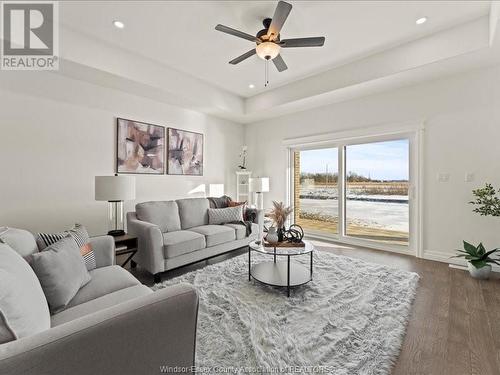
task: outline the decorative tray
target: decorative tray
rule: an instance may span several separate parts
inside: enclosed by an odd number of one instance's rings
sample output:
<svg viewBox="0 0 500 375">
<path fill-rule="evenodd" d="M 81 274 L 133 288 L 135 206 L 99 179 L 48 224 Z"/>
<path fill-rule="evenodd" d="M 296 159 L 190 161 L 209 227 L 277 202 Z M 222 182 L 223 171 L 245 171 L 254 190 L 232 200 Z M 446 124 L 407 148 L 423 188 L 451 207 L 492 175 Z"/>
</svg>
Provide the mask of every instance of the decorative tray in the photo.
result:
<svg viewBox="0 0 500 375">
<path fill-rule="evenodd" d="M 296 243 L 286 241 L 280 242 L 269 242 L 266 240 L 263 241 L 263 246 L 266 247 L 293 247 L 305 247 L 305 243 L 303 241 Z"/>
</svg>

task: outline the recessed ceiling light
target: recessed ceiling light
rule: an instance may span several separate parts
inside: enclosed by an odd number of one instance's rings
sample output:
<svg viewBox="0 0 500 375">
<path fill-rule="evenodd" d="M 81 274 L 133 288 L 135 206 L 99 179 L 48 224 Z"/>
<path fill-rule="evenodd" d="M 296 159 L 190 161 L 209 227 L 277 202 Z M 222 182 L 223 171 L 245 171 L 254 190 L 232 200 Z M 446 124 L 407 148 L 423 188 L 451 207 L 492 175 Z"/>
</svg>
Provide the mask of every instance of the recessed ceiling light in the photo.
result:
<svg viewBox="0 0 500 375">
<path fill-rule="evenodd" d="M 427 21 L 427 17 L 420 17 L 422 18 L 418 18 L 416 21 L 416 24 L 419 25 L 423 24 Z"/>
<path fill-rule="evenodd" d="M 116 20 L 112 22 L 114 23 L 113 24 L 116 28 L 123 29 L 125 26 L 123 22 Z"/>
<path fill-rule="evenodd" d="M 253 84 L 249 84 L 249 86 L 247 86 L 251 89 L 255 88 L 255 85 Z"/>
</svg>

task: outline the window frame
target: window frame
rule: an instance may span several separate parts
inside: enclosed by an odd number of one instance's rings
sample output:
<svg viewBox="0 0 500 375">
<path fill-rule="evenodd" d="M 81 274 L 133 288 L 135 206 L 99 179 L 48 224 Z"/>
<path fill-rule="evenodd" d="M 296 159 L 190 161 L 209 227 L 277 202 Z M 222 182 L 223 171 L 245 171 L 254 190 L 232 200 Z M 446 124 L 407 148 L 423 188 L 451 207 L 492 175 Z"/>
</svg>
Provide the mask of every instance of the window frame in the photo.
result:
<svg viewBox="0 0 500 375">
<path fill-rule="evenodd" d="M 314 149 L 337 148 L 339 153 L 338 158 L 339 224 L 339 230 L 337 235 L 333 235 L 315 232 L 307 235 L 309 238 L 337 242 L 344 244 L 364 247 L 406 254 L 412 254 L 418 257 L 423 257 L 422 229 L 423 225 L 422 211 L 423 183 L 423 166 L 422 155 L 424 126 L 423 122 L 407 122 L 409 123 L 391 124 L 382 126 L 338 132 L 283 140 L 283 144 L 287 149 L 287 179 L 286 183 L 287 189 L 286 196 L 288 205 L 294 207 L 294 201 L 293 197 L 294 191 L 294 152 Z M 346 235 L 345 222 L 346 218 L 345 195 L 346 156 L 345 147 L 349 145 L 354 145 L 397 140 L 408 139 L 409 143 L 409 240 L 408 246 L 392 244 L 357 238 Z"/>
</svg>

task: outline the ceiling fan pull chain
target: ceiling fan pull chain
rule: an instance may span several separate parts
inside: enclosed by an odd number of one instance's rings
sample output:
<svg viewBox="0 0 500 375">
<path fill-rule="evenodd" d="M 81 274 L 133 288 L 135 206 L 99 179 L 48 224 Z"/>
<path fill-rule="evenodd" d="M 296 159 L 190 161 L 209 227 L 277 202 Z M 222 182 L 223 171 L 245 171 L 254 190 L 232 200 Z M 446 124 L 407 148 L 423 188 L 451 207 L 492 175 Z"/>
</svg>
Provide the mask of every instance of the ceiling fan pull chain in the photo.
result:
<svg viewBox="0 0 500 375">
<path fill-rule="evenodd" d="M 265 62 L 265 86 L 266 88 L 269 84 L 269 59 L 266 59 Z"/>
</svg>

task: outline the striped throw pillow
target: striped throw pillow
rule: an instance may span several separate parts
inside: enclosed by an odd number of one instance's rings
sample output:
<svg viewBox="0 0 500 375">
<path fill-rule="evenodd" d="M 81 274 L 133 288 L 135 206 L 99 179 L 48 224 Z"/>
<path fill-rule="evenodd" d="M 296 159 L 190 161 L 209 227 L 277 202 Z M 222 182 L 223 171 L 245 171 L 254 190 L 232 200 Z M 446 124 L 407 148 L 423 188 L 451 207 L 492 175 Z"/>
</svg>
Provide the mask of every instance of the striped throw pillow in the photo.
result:
<svg viewBox="0 0 500 375">
<path fill-rule="evenodd" d="M 84 259 L 86 267 L 88 271 L 95 269 L 96 265 L 95 255 L 91 246 L 88 233 L 85 227 L 80 224 L 75 224 L 73 228 L 63 232 L 53 234 L 43 233 L 38 233 L 36 240 L 39 250 L 42 251 L 49 246 L 57 242 L 65 237 L 69 234 L 75 241 L 80 249 L 80 253 Z"/>
</svg>

